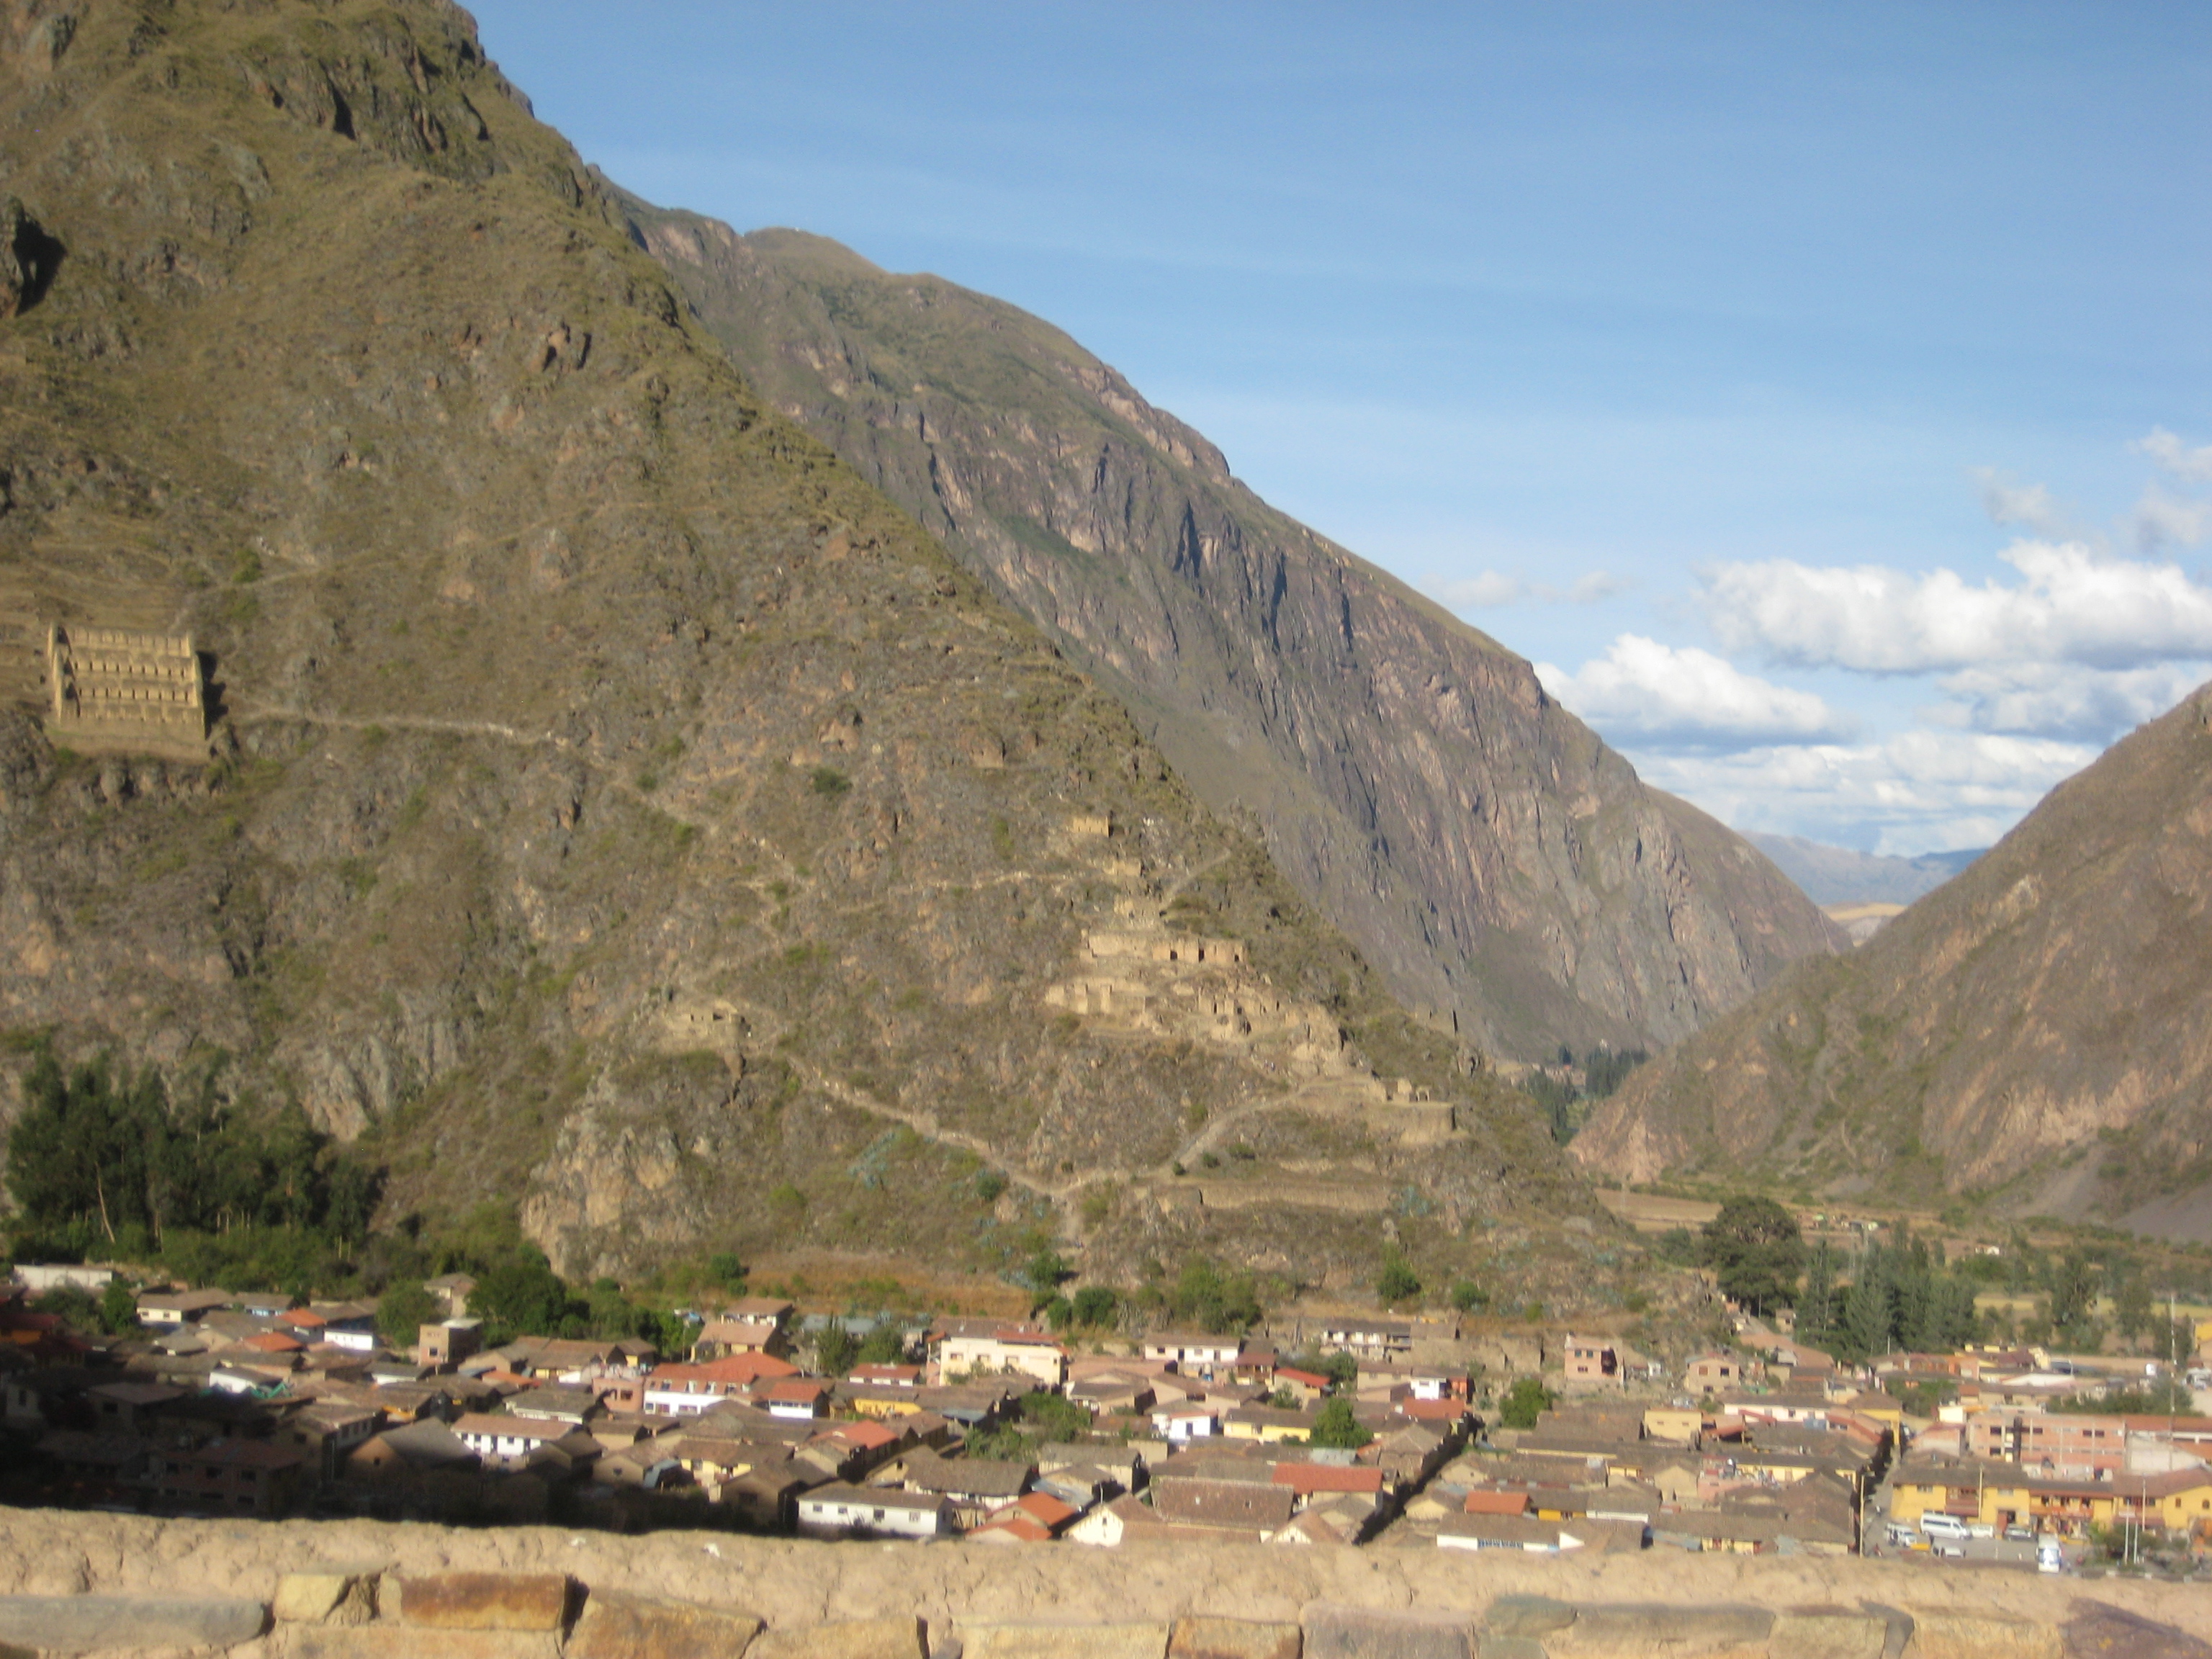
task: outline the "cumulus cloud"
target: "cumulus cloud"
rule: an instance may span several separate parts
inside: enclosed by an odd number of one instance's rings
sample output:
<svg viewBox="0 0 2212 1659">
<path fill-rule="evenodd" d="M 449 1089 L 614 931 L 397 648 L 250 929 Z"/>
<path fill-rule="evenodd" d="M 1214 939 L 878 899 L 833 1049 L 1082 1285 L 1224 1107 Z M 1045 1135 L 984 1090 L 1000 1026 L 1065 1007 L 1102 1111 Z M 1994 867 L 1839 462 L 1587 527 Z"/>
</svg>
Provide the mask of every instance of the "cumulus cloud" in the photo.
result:
<svg viewBox="0 0 2212 1659">
<path fill-rule="evenodd" d="M 1494 608 L 1526 600 L 1540 603 L 1587 605 L 1607 598 L 1627 586 L 1626 580 L 1602 570 L 1587 572 L 1565 588 L 1526 581 L 1517 576 L 1486 569 L 1470 578 L 1449 579 L 1432 574 L 1424 578 L 1421 585 L 1433 597 L 1454 610 Z"/>
<path fill-rule="evenodd" d="M 1590 660 L 1571 676 L 1553 664 L 1536 664 L 1538 678 L 1553 696 L 1612 738 L 1665 746 L 1712 747 L 1786 740 L 1809 741 L 1849 736 L 1852 727 L 1817 695 L 1778 685 L 1744 673 L 1722 658 L 1695 647 L 1672 647 L 1644 636 L 1626 633 L 1616 638 L 1604 657 Z"/>
<path fill-rule="evenodd" d="M 1629 754 L 1644 776 L 1662 788 L 1685 795 L 1732 824 L 1901 854 L 1990 845 L 2054 786 L 2095 757 L 2095 745 L 1993 734 L 1912 730 L 1875 744 L 1771 746 L 1722 755 Z"/>
<path fill-rule="evenodd" d="M 1930 720 L 1954 727 L 2100 742 L 2166 712 L 2212 675 L 2212 661 L 2183 661 L 2120 671 L 2103 671 L 2061 663 L 2013 663 L 1960 671 L 1938 682 L 1951 699 L 1925 712 Z"/>
<path fill-rule="evenodd" d="M 2212 483 L 2212 446 L 2190 447 L 2176 434 L 2160 427 L 2131 446 L 2176 478 L 2191 483 Z"/>
<path fill-rule="evenodd" d="M 2020 581 L 1972 584 L 1947 568 L 1917 575 L 1880 566 L 1809 567 L 1788 559 L 1727 564 L 1705 574 L 1702 601 L 1719 639 L 1730 650 L 1757 650 L 1776 662 L 1886 674 L 1937 672 L 2010 662 L 2063 662 L 2118 670 L 2167 660 L 2212 659 L 2212 592 L 2170 563 L 2109 558 L 2081 544 L 2021 541 L 2000 556 L 2020 573 Z"/>
</svg>

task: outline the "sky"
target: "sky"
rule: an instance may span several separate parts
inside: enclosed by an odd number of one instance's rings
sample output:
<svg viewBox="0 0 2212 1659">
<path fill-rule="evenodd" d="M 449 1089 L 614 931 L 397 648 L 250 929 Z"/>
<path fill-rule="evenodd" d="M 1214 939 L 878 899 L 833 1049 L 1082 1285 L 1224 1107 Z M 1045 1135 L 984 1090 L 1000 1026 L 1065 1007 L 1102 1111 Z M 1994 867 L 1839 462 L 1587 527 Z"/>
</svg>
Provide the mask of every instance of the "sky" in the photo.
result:
<svg viewBox="0 0 2212 1659">
<path fill-rule="evenodd" d="M 2212 675 L 2212 8 L 2159 3 L 1485 3 L 1477 5 L 791 3 L 490 0 L 475 6 L 488 52 L 588 160 L 641 195 L 751 228 L 788 224 L 838 239 L 890 270 L 929 271 L 1048 318 L 1219 445 L 1239 477 L 1277 506 L 1419 586 L 1537 665 L 1546 686 L 1659 783 L 1734 824 L 1889 854 L 1988 845 L 2061 779 Z"/>
</svg>

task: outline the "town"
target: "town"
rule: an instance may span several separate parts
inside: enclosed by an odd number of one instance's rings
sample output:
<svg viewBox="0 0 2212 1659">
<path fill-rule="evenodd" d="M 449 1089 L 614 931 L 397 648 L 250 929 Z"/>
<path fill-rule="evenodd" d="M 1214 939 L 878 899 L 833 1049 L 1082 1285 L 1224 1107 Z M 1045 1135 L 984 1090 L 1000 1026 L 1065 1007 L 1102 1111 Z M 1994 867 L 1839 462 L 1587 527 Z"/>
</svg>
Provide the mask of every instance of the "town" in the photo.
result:
<svg viewBox="0 0 2212 1659">
<path fill-rule="evenodd" d="M 0 1427 L 29 1455 L 14 1458 L 8 1501 L 200 1516 L 355 1516 L 486 1524 L 546 1522 L 632 1531 L 673 1526 L 848 1537 L 1112 1547 L 1129 1540 L 1190 1540 L 1572 1553 L 1668 1549 L 1751 1554 L 1979 1556 L 2063 1571 L 2102 1551 L 2201 1568 L 2212 1541 L 2212 1418 L 2090 1408 L 2142 1382 L 2142 1361 L 2096 1375 L 2037 1347 L 1887 1355 L 1854 1369 L 1733 1308 L 1734 1340 L 1671 1369 L 1602 1337 L 1503 1331 L 1476 1318 L 1301 1316 L 1240 1335 L 1169 1330 L 1078 1346 L 1019 1319 L 835 1317 L 773 1296 L 740 1296 L 693 1317 L 690 1352 L 662 1354 L 644 1340 L 528 1337 L 487 1348 L 467 1274 L 445 1273 L 422 1287 L 443 1311 L 404 1352 L 380 1342 L 374 1305 L 203 1288 L 131 1289 L 101 1267 L 21 1265 L 0 1298 Z M 135 1331 L 88 1337 L 36 1304 L 58 1291 L 130 1297 Z"/>
</svg>

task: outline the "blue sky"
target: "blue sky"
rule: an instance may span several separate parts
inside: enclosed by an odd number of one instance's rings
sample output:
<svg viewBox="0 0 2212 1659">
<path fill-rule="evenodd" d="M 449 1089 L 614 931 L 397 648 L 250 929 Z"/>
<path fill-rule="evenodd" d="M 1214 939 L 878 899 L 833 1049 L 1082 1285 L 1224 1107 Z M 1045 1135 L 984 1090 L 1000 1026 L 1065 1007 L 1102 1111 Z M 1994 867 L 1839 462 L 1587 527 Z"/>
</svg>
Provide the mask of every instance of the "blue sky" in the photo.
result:
<svg viewBox="0 0 2212 1659">
<path fill-rule="evenodd" d="M 1656 781 L 1738 824 L 1891 852 L 1984 843 L 2106 743 L 2212 675 L 2212 6 L 2139 4 L 1254 6 L 495 3 L 476 6 L 488 50 L 588 159 L 641 194 L 751 228 L 791 224 L 839 239 L 887 268 L 930 270 L 1048 318 L 1221 445 L 1238 474 L 1279 506 L 1431 592 L 1540 666 L 1548 684 Z"/>
</svg>

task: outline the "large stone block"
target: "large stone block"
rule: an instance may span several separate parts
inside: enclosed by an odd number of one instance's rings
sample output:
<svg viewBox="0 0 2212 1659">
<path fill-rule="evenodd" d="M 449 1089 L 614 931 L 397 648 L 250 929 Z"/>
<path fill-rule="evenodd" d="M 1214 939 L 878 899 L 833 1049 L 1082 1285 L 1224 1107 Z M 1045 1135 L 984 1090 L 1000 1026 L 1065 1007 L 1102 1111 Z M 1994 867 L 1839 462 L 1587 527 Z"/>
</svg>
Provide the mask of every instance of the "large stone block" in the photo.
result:
<svg viewBox="0 0 2212 1659">
<path fill-rule="evenodd" d="M 1191 1617 L 1178 1620 L 1173 1629 L 1168 1651 L 1170 1659 L 1301 1659 L 1302 1630 L 1297 1624 L 1265 1623 L 1227 1619 Z"/>
<path fill-rule="evenodd" d="M 112 1649 L 222 1648 L 254 1639 L 268 1626 L 268 1608 L 262 1601 L 236 1599 L 84 1595 L 53 1596 L 0 1595 L 0 1643 L 49 1653 L 87 1653 Z"/>
<path fill-rule="evenodd" d="M 1890 1621 L 1879 1613 L 1836 1607 L 1805 1607 L 1776 1613 L 1770 1638 L 1770 1653 L 1796 1659 L 1882 1659 L 1890 1631 Z"/>
<path fill-rule="evenodd" d="M 2069 1659 L 2212 1659 L 2212 1645 L 2172 1626 L 2154 1622 L 2107 1603 L 2078 1601 L 2063 1630 L 2064 1650 Z"/>
<path fill-rule="evenodd" d="M 563 1574 L 451 1572 L 405 1578 L 398 1582 L 400 1616 L 410 1625 L 446 1630 L 543 1631 L 561 1629 L 568 1622 L 574 1590 L 573 1582 Z"/>
<path fill-rule="evenodd" d="M 1572 1624 L 1577 1613 L 1574 1605 L 1544 1595 L 1512 1595 L 1498 1597 L 1484 1613 L 1480 1625 L 1484 1633 L 1504 1637 L 1541 1638 Z"/>
<path fill-rule="evenodd" d="M 1905 1659 L 2065 1659 L 2065 1644 L 2060 1627 L 1996 1613 L 1913 1608 L 1914 1632 L 1905 1647 Z"/>
<path fill-rule="evenodd" d="M 354 1626 L 299 1624 L 278 1626 L 264 1646 L 268 1659 L 562 1659 L 560 1632 L 441 1630 L 433 1636 L 422 1627 L 380 1622 Z"/>
<path fill-rule="evenodd" d="M 564 1651 L 572 1659 L 739 1659 L 762 1629 L 762 1620 L 747 1612 L 715 1609 L 695 1603 L 610 1591 L 591 1592 Z"/>
<path fill-rule="evenodd" d="M 271 1610 L 278 1622 L 322 1623 L 352 1625 L 366 1623 L 376 1616 L 379 1575 L 336 1570 L 322 1570 L 288 1573 L 280 1577 Z"/>
<path fill-rule="evenodd" d="M 1170 1628 L 1165 1624 L 1072 1625 L 963 1623 L 960 1628 L 964 1659 L 1164 1659 Z"/>
<path fill-rule="evenodd" d="M 1302 1614 L 1304 1659 L 1472 1659 L 1474 1618 L 1468 1614 L 1372 1609 L 1319 1603 L 1310 1605 Z"/>
<path fill-rule="evenodd" d="M 1656 1653 L 1698 1659 L 1766 1659 L 1774 1613 L 1765 1609 L 1730 1605 L 1680 1607 L 1664 1603 L 1582 1604 L 1573 1624 L 1543 1638 L 1547 1654 L 1557 1659 L 1649 1659 Z"/>
<path fill-rule="evenodd" d="M 745 1655 L 745 1659 L 927 1659 L 927 1647 L 921 1620 L 912 1617 L 842 1622 L 811 1627 L 765 1632 Z"/>
</svg>

